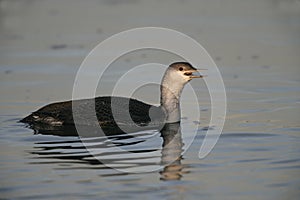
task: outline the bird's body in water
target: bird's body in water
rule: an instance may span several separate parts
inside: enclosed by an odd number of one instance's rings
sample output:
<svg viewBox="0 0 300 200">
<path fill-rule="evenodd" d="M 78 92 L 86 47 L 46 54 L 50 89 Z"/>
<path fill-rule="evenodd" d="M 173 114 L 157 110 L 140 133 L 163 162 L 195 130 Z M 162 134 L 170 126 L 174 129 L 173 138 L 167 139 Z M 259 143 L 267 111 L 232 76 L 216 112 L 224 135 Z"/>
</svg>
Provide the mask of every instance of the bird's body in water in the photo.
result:
<svg viewBox="0 0 300 200">
<path fill-rule="evenodd" d="M 45 106 L 34 112 L 30 115 L 21 120 L 21 122 L 26 123 L 32 126 L 36 126 L 43 125 L 56 127 L 69 126 L 79 125 L 89 126 L 99 124 L 102 128 L 104 127 L 113 129 L 122 126 L 140 126 L 154 125 L 168 123 L 180 122 L 180 96 L 185 84 L 194 78 L 200 78 L 202 77 L 192 65 L 186 62 L 177 62 L 170 65 L 167 69 L 163 77 L 161 84 L 161 93 L 160 106 L 150 105 L 141 101 L 124 97 L 113 97 L 107 96 L 88 99 L 77 100 L 54 103 Z"/>
</svg>

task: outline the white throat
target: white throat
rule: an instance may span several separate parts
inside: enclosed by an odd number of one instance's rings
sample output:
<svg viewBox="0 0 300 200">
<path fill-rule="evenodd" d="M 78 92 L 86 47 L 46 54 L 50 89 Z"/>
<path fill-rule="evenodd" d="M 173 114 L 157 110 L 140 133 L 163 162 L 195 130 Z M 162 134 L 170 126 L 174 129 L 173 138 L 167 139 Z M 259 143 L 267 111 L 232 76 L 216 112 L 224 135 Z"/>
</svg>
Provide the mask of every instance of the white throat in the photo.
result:
<svg viewBox="0 0 300 200">
<path fill-rule="evenodd" d="M 173 72 L 167 71 L 164 76 L 162 81 L 161 88 L 161 106 L 164 111 L 166 115 L 166 123 L 171 123 L 180 122 L 181 115 L 180 108 L 180 98 L 184 85 L 189 81 L 183 80 L 179 81 L 178 77 L 175 76 Z"/>
</svg>

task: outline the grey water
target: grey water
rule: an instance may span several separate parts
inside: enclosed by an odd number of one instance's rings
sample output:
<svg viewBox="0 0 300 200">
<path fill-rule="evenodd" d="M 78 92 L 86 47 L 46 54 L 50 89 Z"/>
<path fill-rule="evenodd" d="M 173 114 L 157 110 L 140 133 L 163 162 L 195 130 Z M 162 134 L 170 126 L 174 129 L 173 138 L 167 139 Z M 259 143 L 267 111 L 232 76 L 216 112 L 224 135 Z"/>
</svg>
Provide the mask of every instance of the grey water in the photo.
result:
<svg viewBox="0 0 300 200">
<path fill-rule="evenodd" d="M 57 4 L 47 1 L 0 1 L 0 148 L 0 199 L 189 199 L 299 199 L 300 175 L 300 116 L 299 101 L 300 75 L 299 58 L 300 44 L 299 40 L 300 24 L 299 1 L 256 0 L 252 1 L 232 1 L 225 3 L 221 1 L 93 1 L 84 2 L 64 0 Z M 157 26 L 175 29 L 192 37 L 204 46 L 215 61 L 223 77 L 227 96 L 227 114 L 224 129 L 216 145 L 208 156 L 200 160 L 198 154 L 207 130 L 215 127 L 209 126 L 210 112 L 210 103 L 209 94 L 203 80 L 197 80 L 192 83 L 196 93 L 201 97 L 199 103 L 194 104 L 189 87 L 184 90 L 182 123 L 180 127 L 174 127 L 178 131 L 171 146 L 165 145 L 172 127 L 166 130 L 151 130 L 107 137 L 82 138 L 71 136 L 59 136 L 50 131 L 46 134 L 37 133 L 17 121 L 43 105 L 72 98 L 72 91 L 76 73 L 85 56 L 100 42 L 112 35 L 131 28 L 145 26 Z M 117 59 L 107 71 L 96 91 L 98 95 L 109 94 L 115 81 L 133 67 L 145 63 L 155 62 L 167 64 L 181 58 L 170 53 L 158 51 L 143 50 L 131 53 Z M 157 86 L 149 85 L 138 90 L 135 94 L 137 98 L 156 104 L 159 98 Z M 145 71 L 145 74 L 123 83 L 125 88 L 135 83 L 140 77 L 150 79 L 157 73 Z M 189 115 L 196 106 L 200 106 L 200 118 L 194 118 Z M 88 73 L 87 81 L 94 75 Z"/>
</svg>

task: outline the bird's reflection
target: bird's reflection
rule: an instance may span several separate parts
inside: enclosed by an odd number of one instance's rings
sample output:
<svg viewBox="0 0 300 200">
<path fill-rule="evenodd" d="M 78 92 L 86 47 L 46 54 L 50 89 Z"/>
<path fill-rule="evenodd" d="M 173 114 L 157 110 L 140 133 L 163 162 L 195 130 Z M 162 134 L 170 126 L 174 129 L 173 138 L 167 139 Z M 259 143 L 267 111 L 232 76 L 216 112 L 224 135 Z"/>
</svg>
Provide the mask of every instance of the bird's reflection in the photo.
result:
<svg viewBox="0 0 300 200">
<path fill-rule="evenodd" d="M 183 144 L 182 140 L 180 123 L 174 123 L 170 124 L 166 124 L 162 130 L 161 131 L 161 135 L 163 139 L 161 162 L 161 163 L 164 167 L 162 171 L 160 172 L 161 176 L 161 180 L 180 180 L 182 176 L 183 172 L 183 165 L 181 164 L 183 148 Z"/>
<path fill-rule="evenodd" d="M 35 155 L 33 164 L 56 163 L 60 166 L 64 167 L 67 163 L 71 165 L 67 169 L 90 168 L 108 169 L 114 166 L 119 169 L 124 169 L 151 166 L 164 166 L 160 173 L 160 180 L 180 180 L 184 173 L 183 166 L 181 163 L 184 144 L 182 140 L 180 123 L 174 123 L 170 124 L 165 124 L 161 130 L 145 130 L 129 134 L 120 134 L 116 135 L 114 132 L 110 135 L 105 132 L 105 137 L 97 135 L 95 131 L 87 127 L 85 137 L 78 137 L 75 127 L 65 127 L 58 129 L 46 127 L 35 127 L 35 132 L 39 134 L 62 136 L 67 137 L 54 137 L 55 139 L 50 141 L 36 142 L 34 149 L 31 153 Z M 120 149 L 126 149 L 126 151 L 115 150 L 114 146 Z M 80 166 L 76 165 L 73 166 L 72 163 L 81 164 L 85 164 Z M 131 156 L 134 152 L 134 157 Z M 162 146 L 161 144 L 162 137 Z"/>
</svg>

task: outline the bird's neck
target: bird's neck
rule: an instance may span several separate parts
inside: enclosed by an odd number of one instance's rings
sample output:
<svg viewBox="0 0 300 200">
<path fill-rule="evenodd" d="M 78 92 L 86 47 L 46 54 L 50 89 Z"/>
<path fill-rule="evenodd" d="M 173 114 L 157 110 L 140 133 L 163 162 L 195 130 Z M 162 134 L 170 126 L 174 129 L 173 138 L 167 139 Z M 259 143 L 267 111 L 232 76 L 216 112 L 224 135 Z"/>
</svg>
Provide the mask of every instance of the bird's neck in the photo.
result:
<svg viewBox="0 0 300 200">
<path fill-rule="evenodd" d="M 168 79 L 164 78 L 161 85 L 161 98 L 160 100 L 161 106 L 164 111 L 166 115 L 166 123 L 171 123 L 180 122 L 181 115 L 180 110 L 180 97 L 185 83 L 179 83 L 174 80 L 175 81 Z"/>
</svg>

